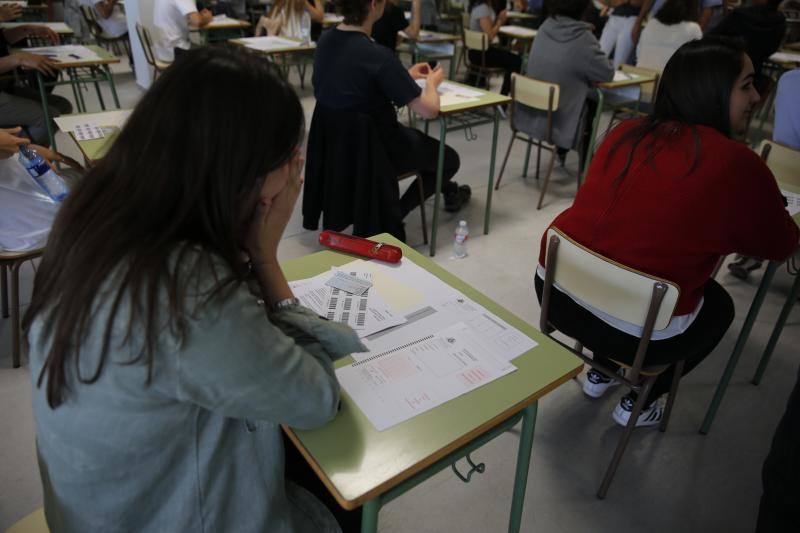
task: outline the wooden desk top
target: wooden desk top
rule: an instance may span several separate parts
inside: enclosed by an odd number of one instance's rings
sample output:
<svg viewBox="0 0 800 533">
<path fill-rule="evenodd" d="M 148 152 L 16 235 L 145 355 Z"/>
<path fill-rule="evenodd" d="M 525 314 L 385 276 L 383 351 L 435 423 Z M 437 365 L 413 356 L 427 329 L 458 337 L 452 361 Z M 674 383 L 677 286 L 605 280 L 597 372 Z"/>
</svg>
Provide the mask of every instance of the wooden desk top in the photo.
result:
<svg viewBox="0 0 800 533">
<path fill-rule="evenodd" d="M 534 29 L 521 26 L 511 25 L 508 25 L 499 27 L 499 33 L 505 35 L 515 38 L 520 39 L 527 39 L 532 40 L 537 36 L 538 31 Z"/>
<path fill-rule="evenodd" d="M 629 79 L 622 79 L 614 81 L 598 83 L 597 86 L 603 89 L 614 89 L 624 87 L 639 85 L 646 83 L 654 82 L 657 77 L 650 75 L 642 75 L 631 73 L 624 73 Z M 615 72 L 621 72 L 620 70 Z"/>
<path fill-rule="evenodd" d="M 473 91 L 481 93 L 478 101 L 467 102 L 458 104 L 448 105 L 442 106 L 440 110 L 440 115 L 446 116 L 468 111 L 472 111 L 488 107 L 510 103 L 512 98 L 497 93 L 477 88 L 449 80 L 444 80 L 450 84 L 463 87 Z"/>
<path fill-rule="evenodd" d="M 103 65 L 120 63 L 120 59 L 100 46 L 98 45 L 82 45 L 94 52 L 99 57 L 95 59 L 79 59 L 71 61 L 60 61 L 54 64 L 58 69 Z M 58 46 L 48 46 L 46 47 L 39 47 L 49 49 L 58 48 Z M 15 49 L 10 51 L 12 53 L 16 53 L 22 50 Z"/>
<path fill-rule="evenodd" d="M 461 36 L 439 32 L 425 30 L 421 30 L 417 38 L 413 39 L 403 31 L 399 31 L 398 34 L 402 39 L 420 44 L 431 43 L 429 44 L 438 43 L 449 43 L 456 42 L 461 40 Z"/>
<path fill-rule="evenodd" d="M 517 11 L 508 11 L 507 14 L 508 19 L 529 20 L 533 20 L 539 17 L 536 15 L 529 13 Z"/>
<path fill-rule="evenodd" d="M 73 29 L 69 27 L 66 23 L 62 22 L 2 22 L 0 24 L 0 28 L 6 29 L 6 28 L 10 29 L 16 27 L 29 24 L 33 24 L 39 26 L 46 26 L 60 35 L 73 35 L 74 33 Z"/>
<path fill-rule="evenodd" d="M 411 260 L 536 340 L 539 346 L 513 360 L 516 371 L 391 428 L 378 432 L 351 399 L 343 391 L 341 410 L 334 420 L 322 428 L 309 431 L 291 430 L 287 432 L 339 503 L 346 509 L 352 509 L 397 485 L 498 424 L 523 410 L 527 406 L 579 373 L 583 366 L 580 360 L 540 332 L 422 255 L 388 235 L 384 234 L 372 239 L 402 247 L 404 258 Z M 327 270 L 333 265 L 343 265 L 355 257 L 331 251 L 325 251 L 283 263 L 282 268 L 290 280 L 307 278 Z M 336 367 L 351 363 L 352 359 L 348 357 L 336 362 Z M 531 306 L 536 299 L 531 289 Z"/>
<path fill-rule="evenodd" d="M 778 64 L 792 66 L 800 64 L 800 52 L 796 51 L 788 50 L 780 50 L 769 57 L 770 61 Z"/>
<path fill-rule="evenodd" d="M 252 26 L 249 22 L 237 19 L 226 18 L 222 20 L 212 20 L 212 22 L 196 31 L 220 30 L 225 29 L 243 29 Z"/>
</svg>

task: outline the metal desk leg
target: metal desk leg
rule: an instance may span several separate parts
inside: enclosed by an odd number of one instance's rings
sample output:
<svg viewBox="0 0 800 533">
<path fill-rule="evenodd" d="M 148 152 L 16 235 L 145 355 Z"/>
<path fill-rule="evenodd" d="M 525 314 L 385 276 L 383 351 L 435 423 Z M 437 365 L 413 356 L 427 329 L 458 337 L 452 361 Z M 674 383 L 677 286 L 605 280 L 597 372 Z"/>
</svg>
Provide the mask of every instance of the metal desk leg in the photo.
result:
<svg viewBox="0 0 800 533">
<path fill-rule="evenodd" d="M 455 47 L 454 45 L 453 54 L 449 60 L 450 65 L 449 66 L 449 80 L 455 81 L 457 64 L 456 59 L 456 54 Z"/>
<path fill-rule="evenodd" d="M 447 125 L 446 117 L 439 115 L 440 131 L 440 140 L 434 197 L 434 205 L 432 225 L 432 230 L 430 242 L 430 257 L 435 256 L 436 250 L 438 225 L 441 197 L 441 190 L 443 178 L 443 171 Z"/>
<path fill-rule="evenodd" d="M 719 382 L 700 429 L 700 434 L 707 434 L 709 431 L 721 402 L 749 335 L 777 268 L 782 263 L 775 261 L 770 261 L 766 268 L 762 279 L 741 329 L 740 333 L 723 374 Z"/>
<path fill-rule="evenodd" d="M 604 103 L 604 95 L 601 89 L 597 88 L 596 92 L 598 100 L 597 107 L 593 123 L 585 158 L 584 167 L 581 171 L 581 175 L 585 177 L 588 170 L 589 165 L 591 161 L 594 148 L 596 134 L 599 126 L 599 122 L 603 111 Z"/>
<path fill-rule="evenodd" d="M 488 234 L 490 229 L 491 204 L 493 191 L 494 173 L 499 123 L 499 113 L 497 105 L 494 108 L 494 120 L 490 161 L 490 167 L 488 181 L 488 186 L 486 202 L 484 225 L 484 234 Z"/>
<path fill-rule="evenodd" d="M 362 518 L 361 533 L 377 533 L 378 514 L 380 509 L 380 496 L 375 498 L 364 503 L 362 507 Z"/>
<path fill-rule="evenodd" d="M 525 159 L 524 162 L 523 177 L 527 177 L 529 165 L 530 156 L 532 147 L 532 145 L 529 141 L 527 144 Z"/>
<path fill-rule="evenodd" d="M 780 337 L 783 328 L 800 291 L 800 272 L 796 276 L 774 328 L 766 348 L 762 356 L 755 374 L 752 380 L 753 385 L 758 385 L 768 364 L 773 351 Z"/>
<path fill-rule="evenodd" d="M 40 94 L 41 103 L 42 103 L 44 119 L 46 124 L 48 134 L 48 138 L 51 148 L 55 150 L 56 149 L 53 129 L 49 112 L 48 102 L 44 82 L 42 75 L 39 71 L 36 71 L 36 76 Z"/>
<path fill-rule="evenodd" d="M 530 462 L 533 442 L 535 425 L 538 408 L 538 400 L 527 407 L 526 407 L 523 413 L 523 420 L 520 435 L 513 496 L 508 529 L 509 533 L 518 533 L 520 528 Z"/>
<path fill-rule="evenodd" d="M 106 74 L 107 81 L 108 81 L 116 109 L 120 109 L 120 104 L 118 96 L 116 91 L 115 84 L 113 78 L 113 73 L 108 65 L 104 65 L 104 69 Z"/>
</svg>

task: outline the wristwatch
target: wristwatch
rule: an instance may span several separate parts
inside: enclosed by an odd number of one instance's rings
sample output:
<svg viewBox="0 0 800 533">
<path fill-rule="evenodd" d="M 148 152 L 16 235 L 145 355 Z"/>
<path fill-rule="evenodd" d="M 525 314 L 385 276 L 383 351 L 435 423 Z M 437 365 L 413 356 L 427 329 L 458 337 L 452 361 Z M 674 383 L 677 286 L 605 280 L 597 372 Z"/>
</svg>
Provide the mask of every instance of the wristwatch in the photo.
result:
<svg viewBox="0 0 800 533">
<path fill-rule="evenodd" d="M 272 313 L 278 312 L 290 307 L 301 305 L 298 299 L 293 297 L 294 298 L 289 298 L 281 300 L 272 305 L 269 310 Z"/>
</svg>

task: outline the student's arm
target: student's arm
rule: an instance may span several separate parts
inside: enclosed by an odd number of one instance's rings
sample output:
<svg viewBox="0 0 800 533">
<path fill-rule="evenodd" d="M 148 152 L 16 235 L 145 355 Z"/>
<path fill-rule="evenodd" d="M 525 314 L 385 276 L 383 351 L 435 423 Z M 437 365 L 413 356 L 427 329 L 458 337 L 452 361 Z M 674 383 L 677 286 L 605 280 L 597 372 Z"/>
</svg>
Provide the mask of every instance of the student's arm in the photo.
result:
<svg viewBox="0 0 800 533">
<path fill-rule="evenodd" d="M 640 35 L 643 22 L 649 13 L 652 7 L 654 0 L 644 0 L 639 13 L 632 29 L 631 36 L 632 40 L 634 44 L 638 43 Z"/>
<path fill-rule="evenodd" d="M 28 138 L 16 136 L 21 132 L 21 127 L 4 129 L 0 127 L 0 159 L 6 159 L 17 153 L 20 145 L 27 144 L 30 142 Z"/>
<path fill-rule="evenodd" d="M 96 11 L 103 19 L 107 19 L 112 15 L 114 8 L 118 1 L 119 0 L 102 0 L 94 5 Z"/>
<path fill-rule="evenodd" d="M 421 0 L 412 0 L 411 19 L 408 25 L 403 30 L 410 38 L 415 39 L 418 37 L 421 27 Z"/>
<path fill-rule="evenodd" d="M 613 80 L 614 74 L 613 64 L 602 50 L 594 37 L 590 35 L 591 43 L 586 53 L 587 60 L 583 70 L 586 74 L 586 80 L 590 83 L 605 82 Z"/>
<path fill-rule="evenodd" d="M 18 67 L 21 67 L 32 70 L 36 70 L 48 76 L 55 76 L 58 71 L 57 63 L 44 56 L 19 51 L 1 58 L 0 59 L 0 73 L 4 73 L 12 70 Z"/>
<path fill-rule="evenodd" d="M 493 41 L 499 31 L 501 26 L 505 25 L 507 18 L 507 10 L 502 10 L 497 16 L 494 25 L 488 16 L 482 18 L 478 21 L 482 30 L 487 36 L 489 43 Z"/>
<path fill-rule="evenodd" d="M 305 6 L 306 10 L 309 14 L 310 18 L 312 22 L 322 23 L 324 18 L 324 4 L 322 0 L 306 0 Z"/>
<path fill-rule="evenodd" d="M 47 40 L 53 44 L 58 44 L 60 41 L 58 34 L 48 27 L 43 25 L 31 24 L 24 24 L 16 27 L 4 29 L 4 35 L 9 44 L 14 44 L 28 37 L 35 37 Z"/>
<path fill-rule="evenodd" d="M 18 4 L 0 5 L 0 22 L 4 22 L 12 20 L 17 18 L 22 15 L 22 7 Z"/>
<path fill-rule="evenodd" d="M 440 99 L 437 90 L 444 78 L 444 72 L 440 65 L 435 69 L 428 69 L 425 75 L 426 83 L 425 87 L 421 95 L 413 100 L 408 105 L 409 109 L 426 119 L 432 119 L 438 116 L 440 109 Z"/>
<path fill-rule="evenodd" d="M 204 27 L 208 25 L 213 19 L 213 15 L 208 9 L 204 9 L 199 12 L 195 11 L 186 15 L 188 27 L 195 29 L 199 29 Z"/>
</svg>

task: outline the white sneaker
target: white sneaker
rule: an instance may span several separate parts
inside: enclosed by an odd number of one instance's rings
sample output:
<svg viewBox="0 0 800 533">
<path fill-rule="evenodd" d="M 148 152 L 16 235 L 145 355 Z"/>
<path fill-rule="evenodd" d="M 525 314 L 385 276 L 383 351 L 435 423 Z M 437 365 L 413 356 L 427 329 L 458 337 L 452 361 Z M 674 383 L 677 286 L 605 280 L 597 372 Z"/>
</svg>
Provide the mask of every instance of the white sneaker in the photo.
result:
<svg viewBox="0 0 800 533">
<path fill-rule="evenodd" d="M 587 373 L 583 385 L 583 392 L 587 395 L 593 398 L 599 398 L 604 395 L 607 390 L 612 387 L 621 384 L 618 380 L 609 378 L 592 368 L 590 368 Z M 621 376 L 623 371 L 621 368 L 617 373 Z"/>
<path fill-rule="evenodd" d="M 661 422 L 664 412 L 664 408 L 658 400 L 642 410 L 636 422 L 635 427 L 640 427 L 657 425 Z M 612 416 L 615 422 L 622 426 L 627 426 L 634 406 L 635 401 L 630 392 L 620 399 L 620 401 L 613 411 Z"/>
</svg>

